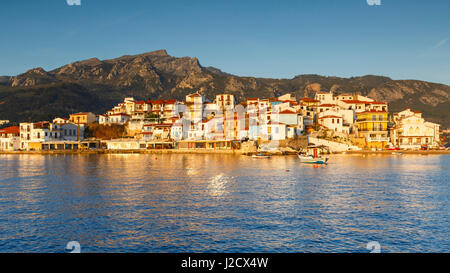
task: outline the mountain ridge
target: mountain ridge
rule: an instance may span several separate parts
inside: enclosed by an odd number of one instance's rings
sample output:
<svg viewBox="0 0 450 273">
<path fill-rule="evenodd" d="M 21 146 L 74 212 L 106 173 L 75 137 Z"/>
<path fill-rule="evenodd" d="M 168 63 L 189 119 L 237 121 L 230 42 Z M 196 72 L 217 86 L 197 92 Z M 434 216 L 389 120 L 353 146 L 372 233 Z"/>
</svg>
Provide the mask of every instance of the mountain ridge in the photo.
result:
<svg viewBox="0 0 450 273">
<path fill-rule="evenodd" d="M 212 100 L 216 94 L 228 92 L 235 95 L 238 100 L 243 100 L 249 97 L 274 97 L 287 93 L 292 93 L 299 97 L 311 97 L 318 91 L 332 91 L 338 93 L 357 93 L 390 103 L 390 109 L 394 112 L 410 107 L 423 112 L 425 118 L 448 127 L 450 123 L 450 85 L 414 80 L 394 80 L 388 77 L 372 75 L 348 78 L 310 74 L 296 76 L 290 79 L 261 78 L 248 76 L 242 77 L 224 72 L 217 68 L 202 66 L 196 57 L 174 57 L 168 54 L 166 50 L 162 49 L 135 55 L 124 55 L 118 58 L 103 60 L 92 58 L 75 62 L 47 71 L 40 67 L 31 69 L 19 75 L 10 77 L 0 77 L 0 105 L 9 102 L 15 104 L 12 95 L 19 97 L 17 93 L 32 94 L 37 99 L 35 92 L 63 86 L 62 92 L 68 92 L 75 98 L 80 99 L 72 88 L 76 88 L 97 98 L 91 103 L 80 103 L 84 108 L 67 109 L 67 114 L 74 110 L 91 111 L 100 113 L 128 96 L 145 99 L 171 98 L 183 99 L 187 94 L 198 91 Z M 0 118 L 21 121 L 25 116 L 7 111 L 0 107 Z M 30 112 L 25 105 L 16 111 Z M 64 104 L 57 112 L 63 114 Z M 41 101 L 43 108 L 46 102 Z M 49 110 L 48 117 L 53 113 Z"/>
</svg>

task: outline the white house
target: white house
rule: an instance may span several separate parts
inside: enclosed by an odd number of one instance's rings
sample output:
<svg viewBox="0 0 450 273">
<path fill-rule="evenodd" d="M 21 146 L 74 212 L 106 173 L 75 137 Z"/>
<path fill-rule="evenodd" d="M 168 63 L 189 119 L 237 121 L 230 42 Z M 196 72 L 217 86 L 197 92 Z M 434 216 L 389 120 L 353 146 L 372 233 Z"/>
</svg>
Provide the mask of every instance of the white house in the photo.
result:
<svg viewBox="0 0 450 273">
<path fill-rule="evenodd" d="M 409 108 L 393 115 L 393 120 L 395 124 L 390 133 L 391 141 L 394 145 L 403 149 L 419 149 L 423 145 L 431 147 L 436 147 L 440 144 L 439 131 L 440 125 L 435 123 L 425 121 L 422 117 L 422 113 L 417 111 L 413 111 Z"/>
<path fill-rule="evenodd" d="M 131 118 L 131 116 L 127 114 L 119 113 L 115 114 L 109 115 L 108 119 L 108 123 L 111 124 L 120 124 L 122 125 L 128 122 Z"/>
<path fill-rule="evenodd" d="M 321 101 L 320 102 L 320 104 L 334 104 L 334 101 L 332 92 L 317 92 L 315 96 L 315 100 Z"/>
<path fill-rule="evenodd" d="M 53 122 L 55 124 L 66 124 L 70 122 L 70 120 L 69 119 L 57 117 L 58 118 L 53 119 L 52 123 Z"/>
<path fill-rule="evenodd" d="M 19 150 L 20 148 L 20 127 L 18 126 L 14 126 L 12 127 L 11 127 L 0 129 L 0 151 L 12 151 Z"/>
<path fill-rule="evenodd" d="M 329 115 L 324 115 L 326 116 L 319 117 L 318 120 L 318 124 L 327 129 L 330 130 L 341 133 L 349 133 L 343 130 L 343 118 L 339 116 Z"/>
<path fill-rule="evenodd" d="M 185 112 L 184 116 L 188 119 L 195 123 L 201 121 L 203 117 L 203 107 L 204 97 L 198 93 L 194 93 L 186 96 Z"/>
<path fill-rule="evenodd" d="M 84 125 L 79 124 L 79 126 L 72 123 L 64 124 L 55 124 L 45 121 L 44 122 L 30 123 L 20 123 L 20 149 L 28 150 L 29 143 L 39 143 L 53 141 L 80 141 L 84 139 L 84 133 L 85 129 Z"/>
<path fill-rule="evenodd" d="M 109 119 L 108 115 L 98 115 L 98 123 L 102 125 L 109 124 Z"/>
<path fill-rule="evenodd" d="M 269 122 L 265 124 L 261 125 L 261 138 L 264 140 L 282 140 L 286 139 L 286 124 L 274 121 L 275 122 Z"/>
</svg>

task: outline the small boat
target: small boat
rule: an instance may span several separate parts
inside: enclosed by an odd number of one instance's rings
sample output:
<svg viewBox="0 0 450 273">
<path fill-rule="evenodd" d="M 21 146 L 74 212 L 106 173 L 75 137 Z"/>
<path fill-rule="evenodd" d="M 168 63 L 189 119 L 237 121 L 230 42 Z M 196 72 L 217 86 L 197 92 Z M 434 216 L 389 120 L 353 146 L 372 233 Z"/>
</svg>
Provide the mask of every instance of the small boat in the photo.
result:
<svg viewBox="0 0 450 273">
<path fill-rule="evenodd" d="M 301 155 L 299 154 L 298 156 L 301 162 L 301 163 L 312 164 L 327 164 L 329 158 L 321 157 L 314 157 L 310 155 Z"/>
<path fill-rule="evenodd" d="M 271 156 L 267 154 L 261 153 L 253 155 L 252 154 L 252 158 L 270 158 Z"/>
<path fill-rule="evenodd" d="M 401 152 L 392 152 L 393 155 L 403 155 L 403 153 Z"/>
<path fill-rule="evenodd" d="M 300 160 L 301 163 L 312 164 L 327 164 L 329 158 L 325 157 L 319 155 L 319 149 L 315 147 L 313 147 L 306 149 L 307 150 L 303 153 L 299 153 L 298 156 Z M 309 153 L 312 152 L 312 154 Z"/>
</svg>

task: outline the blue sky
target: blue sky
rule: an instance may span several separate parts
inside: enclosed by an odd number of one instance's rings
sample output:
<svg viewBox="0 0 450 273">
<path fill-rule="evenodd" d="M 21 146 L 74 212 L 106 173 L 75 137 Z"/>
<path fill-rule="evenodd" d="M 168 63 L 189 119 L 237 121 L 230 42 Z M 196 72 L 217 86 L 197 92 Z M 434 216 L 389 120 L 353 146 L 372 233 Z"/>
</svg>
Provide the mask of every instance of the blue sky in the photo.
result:
<svg viewBox="0 0 450 273">
<path fill-rule="evenodd" d="M 189 56 L 198 58 L 203 66 L 213 66 L 235 75 L 277 78 L 291 78 L 299 74 L 316 74 L 347 77 L 370 74 L 383 75 L 398 79 L 416 79 L 450 84 L 450 0 L 381 0 L 381 6 L 369 6 L 365 0 L 352 0 L 238 1 L 198 0 L 175 1 L 167 0 L 161 1 L 135 0 L 131 1 L 105 0 L 81 0 L 81 5 L 69 6 L 65 0 L 3 0 L 0 9 L 0 75 L 16 75 L 36 66 L 50 70 L 68 63 L 93 57 L 107 59 L 129 54 L 137 54 L 164 48 L 171 55 L 178 57 Z"/>
</svg>

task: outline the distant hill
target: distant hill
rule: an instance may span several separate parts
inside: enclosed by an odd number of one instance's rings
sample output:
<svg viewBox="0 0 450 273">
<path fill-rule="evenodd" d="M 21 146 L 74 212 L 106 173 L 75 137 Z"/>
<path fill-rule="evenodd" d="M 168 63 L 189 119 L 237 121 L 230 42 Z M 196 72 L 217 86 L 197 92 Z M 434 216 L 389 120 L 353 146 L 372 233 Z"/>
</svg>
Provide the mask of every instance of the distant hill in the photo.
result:
<svg viewBox="0 0 450 273">
<path fill-rule="evenodd" d="M 450 127 L 450 86 L 414 80 L 393 80 L 387 77 L 370 75 L 350 78 L 328 77 L 317 75 L 300 75 L 290 79 L 280 79 L 241 77 L 223 72 L 218 68 L 201 66 L 197 58 L 186 57 L 178 58 L 168 55 L 165 49 L 132 56 L 128 55 L 109 60 L 101 60 L 94 58 L 69 64 L 51 71 L 46 71 L 41 68 L 32 69 L 23 74 L 12 77 L 0 77 L 0 119 L 9 119 L 13 121 L 48 119 L 57 115 L 66 115 L 78 111 L 91 111 L 101 114 L 127 96 L 133 96 L 139 99 L 147 99 L 168 98 L 183 99 L 187 94 L 198 91 L 212 100 L 216 94 L 227 92 L 235 95 L 239 101 L 249 97 L 272 97 L 292 92 L 299 98 L 307 96 L 312 97 L 316 91 L 332 91 L 338 93 L 358 93 L 389 102 L 391 111 L 399 111 L 409 107 L 423 112 L 426 119 L 440 123 L 446 127 Z"/>
</svg>

